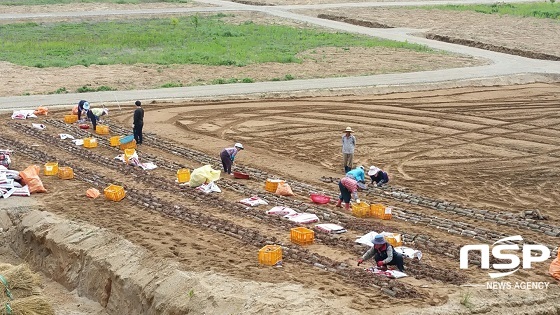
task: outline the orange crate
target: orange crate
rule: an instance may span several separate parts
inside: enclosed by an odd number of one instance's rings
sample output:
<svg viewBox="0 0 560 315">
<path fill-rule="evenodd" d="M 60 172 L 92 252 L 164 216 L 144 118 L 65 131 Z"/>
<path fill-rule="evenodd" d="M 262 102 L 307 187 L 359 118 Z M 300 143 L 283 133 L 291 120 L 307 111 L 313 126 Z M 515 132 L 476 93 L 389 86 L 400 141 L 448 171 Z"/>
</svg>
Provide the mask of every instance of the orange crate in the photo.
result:
<svg viewBox="0 0 560 315">
<path fill-rule="evenodd" d="M 105 197 L 110 200 L 114 201 L 118 201 L 122 200 L 125 196 L 125 192 L 123 187 L 121 186 L 115 185 L 111 185 L 104 189 L 104 191 Z"/>
<path fill-rule="evenodd" d="M 177 172 L 177 179 L 179 183 L 184 183 L 190 181 L 190 170 L 188 169 L 179 169 Z"/>
<path fill-rule="evenodd" d="M 314 240 L 314 231 L 306 228 L 304 227 L 295 227 L 297 228 L 292 228 L 290 231 L 290 236 L 291 242 L 292 242 L 299 245 L 304 245 L 313 244 Z"/>
<path fill-rule="evenodd" d="M 135 149 L 125 149 L 124 152 L 124 158 L 126 163 L 128 163 L 130 158 L 135 154 Z"/>
<path fill-rule="evenodd" d="M 394 247 L 398 247 L 403 245 L 402 235 L 401 234 L 393 233 L 385 233 L 384 236 L 385 239 L 388 243 Z"/>
<path fill-rule="evenodd" d="M 65 115 L 64 118 L 65 123 L 71 124 L 77 122 L 78 120 L 78 115 L 73 115 L 73 114 L 71 115 Z"/>
<path fill-rule="evenodd" d="M 392 208 L 390 207 L 385 207 L 384 211 L 381 216 L 381 219 L 385 220 L 389 220 L 392 219 Z"/>
<path fill-rule="evenodd" d="M 364 217 L 369 217 L 370 215 L 370 206 L 368 203 L 364 202 L 359 202 L 361 203 L 356 203 L 352 204 L 352 213 L 354 216 L 363 218 Z"/>
<path fill-rule="evenodd" d="M 49 162 L 44 165 L 45 169 L 44 170 L 44 175 L 49 176 L 53 176 L 57 175 L 59 171 L 58 162 Z"/>
<path fill-rule="evenodd" d="M 259 250 L 258 259 L 260 264 L 268 265 L 271 266 L 275 265 L 280 261 L 282 260 L 282 250 L 281 246 L 277 245 L 267 245 L 265 246 Z"/>
<path fill-rule="evenodd" d="M 58 177 L 61 179 L 73 179 L 74 177 L 73 169 L 69 167 L 61 167 L 59 168 Z"/>
<path fill-rule="evenodd" d="M 385 212 L 385 206 L 384 206 L 381 204 L 373 204 L 370 206 L 371 216 L 375 218 L 381 219 L 383 215 Z"/>
<path fill-rule="evenodd" d="M 136 147 L 136 141 L 134 140 L 125 144 L 120 144 L 120 148 L 121 150 L 130 149 L 135 149 Z"/>
<path fill-rule="evenodd" d="M 267 179 L 265 185 L 265 190 L 269 192 L 275 193 L 279 184 L 282 183 L 284 183 L 284 181 L 279 179 Z"/>
<path fill-rule="evenodd" d="M 96 138 L 86 138 L 85 137 L 83 146 L 86 148 L 94 148 L 98 146 L 98 143 Z"/>
<path fill-rule="evenodd" d="M 97 125 L 95 130 L 97 134 L 101 135 L 105 135 L 109 134 L 109 126 L 105 125 Z"/>
<path fill-rule="evenodd" d="M 121 136 L 112 136 L 110 139 L 110 146 L 115 147 L 120 145 L 120 140 Z"/>
</svg>

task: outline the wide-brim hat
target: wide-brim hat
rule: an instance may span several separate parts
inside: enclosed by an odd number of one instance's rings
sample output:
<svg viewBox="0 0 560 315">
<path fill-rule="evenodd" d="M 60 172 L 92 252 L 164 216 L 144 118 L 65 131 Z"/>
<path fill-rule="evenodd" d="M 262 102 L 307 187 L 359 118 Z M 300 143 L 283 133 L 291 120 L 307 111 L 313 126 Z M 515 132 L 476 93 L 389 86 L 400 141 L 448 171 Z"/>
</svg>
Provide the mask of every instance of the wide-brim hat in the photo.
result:
<svg viewBox="0 0 560 315">
<path fill-rule="evenodd" d="M 348 132 L 353 133 L 353 131 L 351 127 L 347 127 L 344 131 L 344 132 Z"/>
<path fill-rule="evenodd" d="M 103 108 L 103 113 L 106 115 L 108 115 L 109 110 L 107 108 Z"/>
<path fill-rule="evenodd" d="M 90 104 L 87 102 L 84 103 L 82 108 L 85 110 L 89 110 L 90 108 Z"/>
<path fill-rule="evenodd" d="M 386 243 L 386 241 L 383 235 L 379 234 L 375 236 L 372 242 L 375 245 L 381 245 Z"/>
<path fill-rule="evenodd" d="M 379 168 L 375 166 L 371 166 L 368 172 L 369 177 L 370 176 L 374 175 L 381 170 Z"/>
</svg>

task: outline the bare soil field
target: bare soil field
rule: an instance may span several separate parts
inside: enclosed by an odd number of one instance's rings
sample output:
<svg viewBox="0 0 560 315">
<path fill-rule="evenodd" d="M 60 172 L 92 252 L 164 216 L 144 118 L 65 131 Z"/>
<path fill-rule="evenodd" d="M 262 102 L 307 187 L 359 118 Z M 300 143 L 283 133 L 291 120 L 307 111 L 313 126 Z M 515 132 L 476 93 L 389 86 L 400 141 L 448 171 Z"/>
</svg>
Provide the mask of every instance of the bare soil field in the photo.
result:
<svg viewBox="0 0 560 315">
<path fill-rule="evenodd" d="M 526 52 L 530 58 L 530 52 L 559 56 L 557 41 L 560 30 L 560 22 L 548 19 L 526 18 L 503 15 L 492 15 L 473 12 L 463 12 L 440 10 L 427 10 L 412 8 L 335 8 L 324 10 L 299 10 L 295 12 L 315 16 L 324 14 L 350 18 L 364 22 L 377 23 L 388 27 L 417 29 L 418 36 L 443 36 L 455 39 L 460 45 L 462 40 L 478 43 L 480 48 L 491 45 L 509 49 L 516 49 Z"/>
<path fill-rule="evenodd" d="M 59 139 L 59 133 L 68 133 L 81 138 L 92 133 L 62 122 L 66 109 L 32 121 L 47 125 L 43 132 L 31 127 L 30 121 L 12 121 L 8 115 L 0 116 L 0 146 L 15 150 L 13 168 L 55 161 L 73 168 L 76 179 L 67 181 L 42 176 L 48 192 L 31 196 L 42 208 L 78 223 L 96 225 L 128 240 L 152 254 L 155 260 L 178 264 L 182 270 L 216 278 L 203 286 L 216 294 L 195 297 L 188 310 L 195 315 L 209 309 L 216 314 L 368 314 L 378 310 L 403 314 L 558 314 L 560 290 L 547 271 L 550 260 L 508 277 L 508 281 L 551 281 L 548 290 L 486 290 L 487 273 L 477 268 L 459 270 L 459 248 L 466 244 L 491 244 L 503 237 L 520 234 L 528 242 L 539 242 L 555 250 L 560 236 L 559 193 L 560 135 L 558 108 L 560 101 L 559 83 L 492 87 L 475 87 L 378 95 L 345 92 L 346 96 L 317 96 L 273 98 L 177 102 L 173 103 L 145 100 L 145 143 L 137 149 L 141 160 L 155 162 L 159 167 L 149 173 L 113 160 L 121 151 L 109 146 L 109 136 L 99 136 L 99 148 L 85 149 Z M 416 55 L 408 52 L 324 49 L 292 68 L 287 65 L 265 65 L 241 68 L 125 66 L 74 67 L 69 69 L 32 69 L 1 63 L 3 95 L 44 94 L 64 86 L 69 90 L 85 85 L 107 85 L 122 89 L 155 87 L 173 80 L 184 82 L 207 81 L 216 77 L 248 77 L 264 80 L 288 74 L 301 78 L 423 70 L 479 64 L 483 61 L 458 56 Z M 390 173 L 390 185 L 360 192 L 361 200 L 394 207 L 393 220 L 358 218 L 331 205 L 318 206 L 309 202 L 309 192 L 320 191 L 336 198 L 341 170 L 340 136 L 348 125 L 357 132 L 356 164 L 379 166 Z M 355 237 L 373 230 L 403 233 L 406 245 L 423 251 L 423 260 L 406 260 L 408 278 L 392 280 L 367 274 L 355 261 L 367 248 L 354 244 Z M 206 195 L 175 184 L 176 170 L 185 167 L 192 169 L 207 164 L 219 169 L 219 150 L 240 141 L 247 147 L 237 157 L 235 169 L 251 174 L 249 181 L 223 177 L 217 183 L 223 193 Z M 295 224 L 264 214 L 272 205 L 283 205 L 319 215 L 321 222 L 342 224 L 349 232 L 337 236 L 315 231 L 315 244 L 303 247 L 290 243 L 289 231 Z M 133 105 L 123 104 L 122 108 L 112 107 L 107 122 L 113 135 L 130 134 Z M 85 191 L 92 186 L 101 189 L 112 183 L 124 185 L 128 196 L 119 203 L 85 197 Z M 258 265 L 257 252 L 265 244 L 283 244 L 284 254 L 282 268 Z M 104 314 L 95 304 L 82 311 L 76 299 L 55 288 L 51 291 L 64 306 L 59 314 Z M 519 30 L 514 21 L 498 25 L 482 19 L 488 40 L 514 46 L 513 40 L 504 40 L 501 34 Z M 295 193 L 295 197 L 280 197 L 263 190 L 266 178 L 277 176 L 288 181 Z M 537 50 L 548 45 L 546 29 L 518 39 L 526 49 Z M 269 207 L 245 208 L 237 201 L 255 194 L 268 201 Z M 1 243 L 0 261 L 20 261 Z M 428 28 L 424 21 L 411 13 L 407 27 Z M 368 19 L 367 13 L 345 11 L 327 13 Z M 373 21 L 391 25 L 402 12 L 390 10 L 391 19 Z M 449 25 L 453 37 L 467 36 L 456 25 L 454 33 Z M 535 217 L 526 210 L 539 210 L 544 217 Z"/>
<path fill-rule="evenodd" d="M 378 96 L 306 98 L 285 100 L 167 103 L 152 102 L 146 106 L 145 143 L 137 150 L 144 161 L 155 161 L 161 167 L 149 173 L 112 160 L 120 152 L 108 145 L 108 136 L 101 137 L 100 148 L 84 149 L 59 140 L 58 133 L 68 133 L 82 137 L 90 133 L 62 121 L 63 111 L 39 120 L 48 127 L 43 132 L 32 128 L 26 123 L 12 122 L 3 117 L 1 146 L 16 149 L 14 166 L 20 169 L 31 163 L 41 164 L 51 160 L 73 167 L 79 180 L 63 181 L 50 177 L 43 177 L 49 193 L 32 196 L 52 212 L 73 220 L 103 227 L 149 250 L 159 259 L 177 262 L 188 271 L 224 273 L 230 283 L 249 281 L 275 283 L 282 288 L 291 283 L 300 285 L 308 297 L 320 297 L 319 301 L 305 310 L 320 315 L 328 308 L 334 313 L 364 313 L 386 305 L 387 299 L 395 312 L 410 313 L 414 309 L 436 306 L 444 313 L 468 313 L 471 309 L 460 304 L 461 296 L 468 292 L 474 293 L 472 309 L 488 313 L 509 312 L 515 305 L 540 305 L 529 310 L 556 309 L 551 302 L 560 294 L 555 283 L 545 292 L 486 292 L 485 288 L 459 286 L 463 284 L 485 285 L 487 276 L 478 269 L 458 270 L 458 247 L 484 239 L 487 244 L 507 235 L 522 234 L 524 239 L 556 247 L 560 230 L 555 205 L 559 202 L 557 168 L 559 147 L 556 109 L 560 96 L 557 83 L 499 88 L 470 88 Z M 326 179 L 341 177 L 339 138 L 347 124 L 355 128 L 358 141 L 357 162 L 366 165 L 374 164 L 388 170 L 392 183 L 385 189 L 372 188 L 362 194 L 362 199 L 395 207 L 395 219 L 388 221 L 355 217 L 330 205 L 317 206 L 310 203 L 308 193 L 319 190 L 336 197 L 338 186 Z M 422 262 L 407 260 L 409 278 L 390 281 L 363 273 L 355 265 L 356 258 L 367 248 L 353 245 L 353 238 L 371 230 L 404 232 L 408 245 L 424 251 Z M 324 222 L 340 223 L 350 231 L 338 236 L 316 233 L 316 243 L 303 249 L 288 242 L 290 223 L 267 216 L 264 211 L 271 207 L 247 209 L 236 201 L 256 194 L 274 204 L 281 204 L 318 214 Z M 204 195 L 187 188 L 181 188 L 174 182 L 176 169 L 183 167 L 193 168 L 209 163 L 218 169 L 219 150 L 238 140 L 248 148 L 239 155 L 236 169 L 251 173 L 252 180 L 220 179 L 221 194 Z M 110 183 L 121 183 L 127 188 L 128 197 L 118 204 L 104 200 L 87 200 L 85 190 L 89 187 L 103 188 Z M 286 248 L 283 268 L 259 266 L 255 253 L 268 242 L 283 244 Z M 295 198 L 278 197 L 263 190 L 264 180 L 272 175 L 288 180 L 296 194 Z M 113 134 L 128 134 L 132 107 L 125 107 L 122 112 L 114 108 L 108 121 Z M 548 263 L 539 263 L 534 270 L 525 270 L 510 277 L 510 281 L 553 281 L 547 274 Z M 288 291 L 280 299 L 285 314 L 301 311 L 304 303 Z M 519 215 L 521 210 L 538 209 L 548 220 L 537 220 Z M 248 309 L 243 313 L 257 313 L 275 306 L 261 306 L 257 309 Z M 504 294 L 512 304 L 503 306 Z"/>
</svg>

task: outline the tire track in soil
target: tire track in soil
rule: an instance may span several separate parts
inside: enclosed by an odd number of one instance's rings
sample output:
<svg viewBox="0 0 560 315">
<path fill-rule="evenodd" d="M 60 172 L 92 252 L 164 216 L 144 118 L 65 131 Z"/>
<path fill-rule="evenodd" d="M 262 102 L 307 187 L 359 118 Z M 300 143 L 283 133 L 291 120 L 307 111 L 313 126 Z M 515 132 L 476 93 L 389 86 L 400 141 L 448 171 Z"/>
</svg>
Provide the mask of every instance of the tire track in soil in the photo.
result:
<svg viewBox="0 0 560 315">
<path fill-rule="evenodd" d="M 168 150 L 173 152 L 177 152 L 183 150 L 180 149 L 170 142 L 165 142 L 161 149 L 164 150 Z M 212 160 L 217 161 L 213 158 L 208 156 L 202 153 L 198 152 L 195 154 L 204 158 L 198 162 L 205 163 L 211 163 Z M 286 198 L 282 198 L 284 199 L 281 204 L 290 206 L 294 208 L 298 208 L 298 204 L 293 204 L 290 199 Z M 162 139 L 157 139 L 155 136 L 151 136 L 151 143 L 154 144 L 154 143 L 158 144 L 162 143 Z M 262 192 L 256 191 L 252 193 L 264 199 L 267 199 L 266 195 L 263 195 Z M 306 192 L 317 191 L 316 187 L 309 187 L 312 189 L 307 189 Z M 292 181 L 292 187 L 294 187 L 294 184 L 298 185 L 307 185 Z M 250 172 L 255 170 L 249 169 L 241 169 L 243 171 Z M 315 212 L 311 209 L 307 207 L 306 211 L 311 212 Z M 120 128 L 117 126 L 112 126 L 111 129 Z M 261 179 L 266 179 L 266 176 L 261 176 Z M 416 212 L 416 216 L 422 216 L 422 215 Z M 348 226 L 348 222 L 341 222 Z M 493 239 L 494 241 L 501 238 L 501 237 Z M 189 149 L 183 149 L 189 151 L 194 151 Z M 315 213 L 320 215 L 324 213 L 322 213 Z M 367 229 L 362 232 L 368 232 Z M 334 197 L 331 192 L 331 196 Z M 458 255 L 455 256 L 458 258 Z"/>
</svg>

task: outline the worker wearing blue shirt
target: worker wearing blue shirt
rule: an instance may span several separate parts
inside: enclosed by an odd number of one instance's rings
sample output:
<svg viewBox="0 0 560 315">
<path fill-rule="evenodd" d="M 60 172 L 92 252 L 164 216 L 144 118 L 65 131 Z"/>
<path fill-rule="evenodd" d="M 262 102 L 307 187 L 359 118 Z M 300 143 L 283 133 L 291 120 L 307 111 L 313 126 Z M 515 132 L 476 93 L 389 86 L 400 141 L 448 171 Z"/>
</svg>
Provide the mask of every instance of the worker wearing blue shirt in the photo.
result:
<svg viewBox="0 0 560 315">
<path fill-rule="evenodd" d="M 362 166 L 358 166 L 358 167 L 346 173 L 346 175 L 353 178 L 357 181 L 360 182 L 365 183 L 365 174 L 364 167 Z"/>
</svg>

